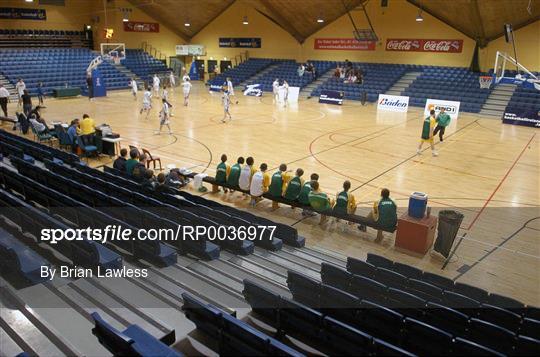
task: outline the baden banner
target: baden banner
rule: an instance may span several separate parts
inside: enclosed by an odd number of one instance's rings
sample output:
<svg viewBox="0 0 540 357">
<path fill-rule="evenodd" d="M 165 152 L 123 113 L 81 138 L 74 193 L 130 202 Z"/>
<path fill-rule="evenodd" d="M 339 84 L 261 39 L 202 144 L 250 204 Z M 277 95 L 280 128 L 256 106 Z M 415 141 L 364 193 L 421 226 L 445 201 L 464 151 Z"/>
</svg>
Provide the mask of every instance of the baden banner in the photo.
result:
<svg viewBox="0 0 540 357">
<path fill-rule="evenodd" d="M 247 96 L 252 96 L 261 97 L 263 94 L 263 88 L 261 84 L 249 84 L 251 85 L 246 85 L 243 94 Z"/>
<path fill-rule="evenodd" d="M 534 109 L 526 108 L 512 107 L 508 107 L 505 111 L 502 122 L 508 124 L 527 126 L 540 128 L 540 112 L 539 108 Z"/>
<path fill-rule="evenodd" d="M 228 48 L 226 47 L 235 48 L 261 48 L 262 44 L 261 38 L 219 38 L 219 47 L 224 48 L 222 47 Z"/>
<path fill-rule="evenodd" d="M 452 101 L 447 101 L 435 99 L 430 99 L 428 98 L 426 102 L 424 113 L 425 117 L 429 116 L 430 111 L 433 109 L 435 110 L 437 115 L 439 114 L 441 108 L 444 107 L 447 114 L 453 119 L 457 119 L 459 114 L 460 102 Z"/>
<path fill-rule="evenodd" d="M 339 91 L 322 90 L 319 99 L 319 103 L 330 104 L 338 105 L 342 105 L 344 96 L 344 93 Z"/>
<path fill-rule="evenodd" d="M 394 51 L 417 52 L 427 52 L 450 53 L 461 53 L 463 48 L 463 40 L 429 39 L 387 39 L 386 46 L 386 51 Z"/>
<path fill-rule="evenodd" d="M 376 42 L 372 41 L 359 41 L 353 38 L 316 38 L 314 41 L 314 49 L 319 50 L 348 50 L 367 51 L 371 51 L 375 50 Z"/>
<path fill-rule="evenodd" d="M 377 109 L 385 111 L 402 112 L 407 112 L 408 110 L 409 96 L 396 96 L 383 94 L 379 94 L 378 103 Z"/>
<path fill-rule="evenodd" d="M 46 14 L 46 10 L 42 9 L 18 8 L 14 8 L 0 7 L 0 19 L 28 20 L 40 20 L 44 21 L 47 19 Z"/>
</svg>

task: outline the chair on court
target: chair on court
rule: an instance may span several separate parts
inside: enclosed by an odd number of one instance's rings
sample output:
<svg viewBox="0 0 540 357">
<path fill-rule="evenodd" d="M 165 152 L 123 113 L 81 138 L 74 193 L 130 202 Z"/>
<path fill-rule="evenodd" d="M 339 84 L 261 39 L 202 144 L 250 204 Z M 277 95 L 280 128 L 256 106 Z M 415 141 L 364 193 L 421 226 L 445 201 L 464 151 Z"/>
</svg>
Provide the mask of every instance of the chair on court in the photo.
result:
<svg viewBox="0 0 540 357">
<path fill-rule="evenodd" d="M 151 162 L 153 166 L 154 171 L 156 168 L 156 162 L 160 163 L 159 164 L 159 170 L 162 171 L 162 165 L 161 161 L 159 157 L 152 156 L 150 152 L 147 150 L 143 148 L 142 147 L 143 155 L 144 153 L 147 157 L 147 159 L 146 164 L 148 169 L 150 165 Z"/>
</svg>

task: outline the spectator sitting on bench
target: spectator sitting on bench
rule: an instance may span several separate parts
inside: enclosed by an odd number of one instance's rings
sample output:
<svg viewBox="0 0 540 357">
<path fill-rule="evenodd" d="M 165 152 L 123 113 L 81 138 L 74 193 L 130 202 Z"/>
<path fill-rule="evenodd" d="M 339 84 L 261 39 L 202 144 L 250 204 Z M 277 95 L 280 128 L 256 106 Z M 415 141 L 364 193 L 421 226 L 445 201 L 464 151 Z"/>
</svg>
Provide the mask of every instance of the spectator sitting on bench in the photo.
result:
<svg viewBox="0 0 540 357">
<path fill-rule="evenodd" d="M 216 185 L 213 185 L 212 193 L 213 192 L 215 193 L 220 191 L 217 184 L 221 185 L 226 184 L 230 171 L 230 166 L 226 164 L 227 158 L 226 154 L 222 154 L 221 159 L 221 163 L 217 166 L 215 179 Z M 228 191 L 225 187 L 223 192 L 227 193 Z"/>
<path fill-rule="evenodd" d="M 385 188 L 381 190 L 381 198 L 378 202 L 374 202 L 373 208 L 366 218 L 366 224 L 361 224 L 358 228 L 365 233 L 368 225 L 378 226 L 389 231 L 395 229 L 397 222 L 397 206 L 394 201 L 390 197 L 390 191 Z M 378 230 L 376 242 L 383 239 L 383 235 L 382 230 Z"/>
<path fill-rule="evenodd" d="M 29 120 L 30 123 L 38 134 L 46 134 L 50 131 L 49 130 L 46 125 L 45 125 L 37 120 L 33 117 L 29 118 Z"/>
<path fill-rule="evenodd" d="M 153 170 L 149 169 L 144 169 L 143 174 L 144 182 L 143 180 L 142 187 L 145 189 L 152 191 L 154 191 L 157 184 L 156 179 L 155 179 Z"/>
<path fill-rule="evenodd" d="M 72 152 L 76 152 L 77 144 L 77 138 L 79 123 L 79 119 L 73 119 L 70 124 L 69 128 L 67 130 L 67 134 L 70 140 L 71 145 L 72 149 Z M 125 167 L 124 170 L 121 170 L 125 172 Z M 127 153 L 126 151 L 126 155 L 127 157 Z"/>
<path fill-rule="evenodd" d="M 245 161 L 243 157 L 239 157 L 237 160 L 237 163 L 233 165 L 230 169 L 229 176 L 228 174 L 227 181 L 227 185 L 230 187 L 238 187 L 239 185 L 239 179 L 242 167 L 241 165 L 243 165 Z M 234 192 L 233 188 L 230 192 Z"/>
<path fill-rule="evenodd" d="M 287 185 L 291 178 L 290 174 L 287 170 L 287 165 L 283 163 L 280 165 L 279 170 L 275 172 L 272 176 L 271 181 L 268 192 L 269 196 L 277 198 L 281 198 L 286 190 Z M 272 203 L 272 209 L 274 210 L 278 208 L 279 206 L 278 202 L 273 200 Z"/>
<path fill-rule="evenodd" d="M 127 159 L 126 158 L 128 153 L 126 148 L 122 148 L 120 152 L 120 156 L 114 161 L 113 166 L 114 169 L 124 172 L 126 171 L 126 163 Z"/>
<path fill-rule="evenodd" d="M 174 188 L 178 189 L 185 186 L 187 184 L 178 173 L 178 169 L 172 169 L 166 177 L 166 183 L 170 188 Z"/>
<path fill-rule="evenodd" d="M 350 180 L 349 182 L 348 180 L 343 183 L 343 190 L 336 195 L 336 199 L 335 204 L 333 208 L 333 212 L 340 215 L 354 214 L 356 210 L 356 204 L 354 195 L 348 192 L 351 186 Z M 350 221 L 349 224 L 353 224 Z M 336 220 L 339 221 L 339 219 Z"/>
<path fill-rule="evenodd" d="M 141 154 L 139 157 L 139 161 L 135 165 L 133 168 L 132 172 L 132 176 L 133 176 L 138 179 L 141 180 L 145 178 L 146 166 L 146 162 L 147 158 L 145 154 Z"/>
<path fill-rule="evenodd" d="M 137 161 L 138 155 L 138 150 L 134 149 L 133 148 L 130 152 L 130 159 L 127 160 L 125 166 L 125 171 L 128 175 L 132 175 L 134 167 L 138 164 L 138 159 Z"/>
<path fill-rule="evenodd" d="M 333 203 L 326 193 L 322 192 L 319 188 L 319 184 L 317 181 L 313 181 L 311 184 L 312 191 L 309 194 L 309 198 L 310 206 L 317 212 L 321 213 L 321 218 L 320 223 L 321 225 L 325 223 L 328 217 L 323 213 L 331 211 Z"/>
<path fill-rule="evenodd" d="M 86 135 L 93 134 L 95 131 L 95 124 L 94 120 L 90 118 L 88 114 L 83 114 L 83 119 L 80 123 L 80 135 Z"/>
<path fill-rule="evenodd" d="M 254 160 L 251 156 L 246 159 L 246 165 L 242 168 L 239 179 L 239 188 L 245 191 L 249 191 L 250 189 L 251 180 L 253 176 L 256 171 L 256 169 L 254 166 Z M 247 196 L 245 193 L 242 195 Z"/>
<path fill-rule="evenodd" d="M 256 204 L 256 203 L 262 199 L 262 195 L 267 192 L 270 184 L 270 176 L 267 171 L 267 165 L 268 164 L 264 163 L 260 165 L 260 171 L 258 171 L 253 175 L 250 186 L 251 201 L 250 204 L 253 208 Z"/>
<path fill-rule="evenodd" d="M 283 197 L 288 200 L 292 201 L 296 201 L 298 198 L 304 184 L 304 179 L 303 181 L 302 176 L 304 173 L 303 169 L 299 168 L 296 171 L 296 175 L 289 182 L 287 186 L 284 194 Z M 293 205 L 291 208 L 295 209 L 294 208 Z"/>
<path fill-rule="evenodd" d="M 299 203 L 305 206 L 309 206 L 310 205 L 309 198 L 309 194 L 312 190 L 311 184 L 318 181 L 319 177 L 319 175 L 315 173 L 313 173 L 310 177 L 310 181 L 304 183 L 304 184 L 299 195 L 298 200 Z M 312 211 L 305 208 L 304 208 L 302 212 L 303 217 L 304 216 L 309 215 L 315 215 Z"/>
</svg>

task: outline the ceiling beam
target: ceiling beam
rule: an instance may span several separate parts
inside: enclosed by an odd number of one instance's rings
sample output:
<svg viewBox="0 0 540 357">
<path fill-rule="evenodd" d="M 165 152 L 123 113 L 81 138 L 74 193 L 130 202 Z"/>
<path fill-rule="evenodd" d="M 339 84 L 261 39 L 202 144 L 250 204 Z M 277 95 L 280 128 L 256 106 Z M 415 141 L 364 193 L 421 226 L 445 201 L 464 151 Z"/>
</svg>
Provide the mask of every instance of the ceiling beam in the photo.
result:
<svg viewBox="0 0 540 357">
<path fill-rule="evenodd" d="M 540 21 L 540 15 L 530 18 L 524 22 L 517 24 L 519 25 L 512 26 L 513 31 L 516 31 L 520 29 L 537 21 Z M 488 43 L 503 36 L 504 36 L 504 30 L 501 29 L 501 31 L 495 35 L 487 38 L 486 40 Z"/>
<path fill-rule="evenodd" d="M 486 47 L 488 42 L 486 38 L 484 27 L 478 3 L 478 0 L 471 0 L 470 5 L 470 10 L 473 17 L 473 22 L 476 29 L 476 38 L 475 38 L 477 42 L 479 47 L 482 48 Z"/>
<path fill-rule="evenodd" d="M 331 18 L 327 18 L 327 19 L 324 23 L 324 25 L 315 29 L 307 34 L 306 38 L 308 38 L 319 31 L 323 29 L 332 23 L 346 14 L 346 10 L 343 10 L 343 11 L 336 15 Z M 362 5 L 368 2 L 370 0 L 351 0 L 347 6 L 348 10 L 350 11 L 354 11 L 357 7 Z M 360 11 L 364 11 L 361 8 Z"/>
<path fill-rule="evenodd" d="M 417 0 L 407 0 L 409 3 L 425 12 L 435 18 L 449 26 L 455 29 L 471 39 L 475 40 L 475 34 L 471 33 L 467 28 L 464 28 L 453 23 L 448 19 L 438 15 L 434 13 L 428 9 L 422 6 L 420 2 Z"/>
<path fill-rule="evenodd" d="M 267 13 L 257 10 L 258 11 L 287 31 L 290 34 L 301 44 L 305 41 L 305 37 L 301 34 L 300 34 L 298 30 L 285 19 L 273 5 L 270 0 L 258 0 L 261 5 L 269 12 Z"/>
</svg>

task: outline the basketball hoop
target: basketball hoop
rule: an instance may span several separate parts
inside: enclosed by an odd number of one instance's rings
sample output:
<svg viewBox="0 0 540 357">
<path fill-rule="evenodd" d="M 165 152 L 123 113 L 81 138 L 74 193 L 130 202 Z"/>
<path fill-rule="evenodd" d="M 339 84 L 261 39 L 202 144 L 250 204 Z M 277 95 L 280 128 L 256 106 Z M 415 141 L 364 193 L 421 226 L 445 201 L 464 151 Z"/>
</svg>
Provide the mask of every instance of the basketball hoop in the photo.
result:
<svg viewBox="0 0 540 357">
<path fill-rule="evenodd" d="M 493 81 L 493 77 L 491 76 L 479 76 L 479 80 L 480 88 L 484 88 L 485 89 L 490 88 Z"/>
</svg>

